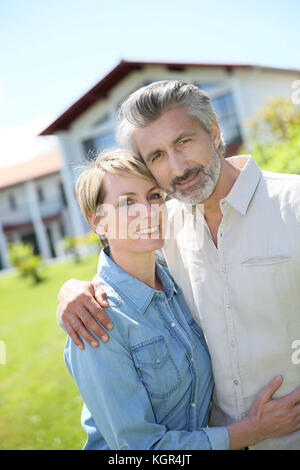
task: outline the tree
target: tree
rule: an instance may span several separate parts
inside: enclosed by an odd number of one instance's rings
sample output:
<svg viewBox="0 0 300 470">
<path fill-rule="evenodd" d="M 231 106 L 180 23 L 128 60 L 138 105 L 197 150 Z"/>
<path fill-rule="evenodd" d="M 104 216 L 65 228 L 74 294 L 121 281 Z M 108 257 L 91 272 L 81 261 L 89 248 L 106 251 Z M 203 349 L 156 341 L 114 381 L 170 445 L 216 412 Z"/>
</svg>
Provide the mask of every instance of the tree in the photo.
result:
<svg viewBox="0 0 300 470">
<path fill-rule="evenodd" d="M 257 111 L 247 124 L 250 130 L 250 144 L 247 149 L 243 149 L 244 153 L 251 153 L 262 170 L 273 171 L 284 173 L 300 173 L 300 108 L 292 104 L 289 99 L 279 98 L 272 98 L 267 101 L 264 107 Z"/>
</svg>

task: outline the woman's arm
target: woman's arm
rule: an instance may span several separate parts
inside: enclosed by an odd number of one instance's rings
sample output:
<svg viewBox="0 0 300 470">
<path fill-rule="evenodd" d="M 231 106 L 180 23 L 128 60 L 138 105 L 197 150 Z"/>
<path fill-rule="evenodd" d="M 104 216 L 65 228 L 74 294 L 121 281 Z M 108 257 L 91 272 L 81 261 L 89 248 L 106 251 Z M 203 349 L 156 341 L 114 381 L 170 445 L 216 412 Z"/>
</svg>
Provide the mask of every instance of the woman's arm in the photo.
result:
<svg viewBox="0 0 300 470">
<path fill-rule="evenodd" d="M 225 450 L 229 448 L 229 440 L 228 433 L 225 427 L 211 428 L 205 428 L 193 432 L 173 430 L 169 430 L 165 425 L 157 423 L 149 395 L 138 374 L 131 356 L 125 343 L 126 333 L 119 331 L 116 323 L 109 342 L 102 344 L 98 349 L 93 349 L 86 342 L 85 349 L 81 351 L 68 339 L 65 351 L 65 358 L 67 366 L 71 374 L 75 379 L 81 395 L 97 426 L 108 445 L 112 449 L 134 449 L 139 450 L 158 449 L 220 449 Z"/>
</svg>

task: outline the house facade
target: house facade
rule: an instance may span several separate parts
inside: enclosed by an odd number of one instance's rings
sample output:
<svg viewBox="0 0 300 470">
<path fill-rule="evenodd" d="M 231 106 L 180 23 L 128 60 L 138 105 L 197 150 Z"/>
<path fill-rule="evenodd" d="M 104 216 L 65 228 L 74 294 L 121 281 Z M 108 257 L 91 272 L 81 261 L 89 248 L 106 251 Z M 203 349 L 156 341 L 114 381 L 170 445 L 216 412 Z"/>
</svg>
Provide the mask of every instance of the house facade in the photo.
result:
<svg viewBox="0 0 300 470">
<path fill-rule="evenodd" d="M 246 145 L 249 138 L 246 123 L 247 119 L 251 117 L 255 111 L 263 105 L 266 98 L 274 96 L 290 97 L 292 93 L 292 84 L 300 78 L 300 71 L 260 67 L 251 65 L 172 63 L 156 63 L 121 61 L 115 68 L 44 130 L 40 135 L 57 135 L 59 142 L 59 146 L 63 161 L 62 176 L 75 234 L 82 235 L 87 229 L 74 197 L 74 182 L 78 174 L 74 167 L 86 157 L 90 151 L 95 152 L 115 146 L 116 113 L 121 102 L 131 93 L 137 89 L 154 81 L 169 79 L 179 79 L 196 85 L 208 93 L 211 98 L 227 147 L 227 156 L 236 154 L 242 142 Z"/>
<path fill-rule="evenodd" d="M 41 254 L 44 259 L 49 259 L 60 255 L 59 243 L 63 236 L 72 234 L 71 218 L 67 204 L 61 172 L 62 163 L 60 153 L 56 150 L 48 154 L 39 156 L 29 161 L 0 170 L 0 269 L 9 268 L 8 243 L 12 242 L 16 243 L 20 242 L 31 243 L 34 247 L 35 253 Z"/>
</svg>

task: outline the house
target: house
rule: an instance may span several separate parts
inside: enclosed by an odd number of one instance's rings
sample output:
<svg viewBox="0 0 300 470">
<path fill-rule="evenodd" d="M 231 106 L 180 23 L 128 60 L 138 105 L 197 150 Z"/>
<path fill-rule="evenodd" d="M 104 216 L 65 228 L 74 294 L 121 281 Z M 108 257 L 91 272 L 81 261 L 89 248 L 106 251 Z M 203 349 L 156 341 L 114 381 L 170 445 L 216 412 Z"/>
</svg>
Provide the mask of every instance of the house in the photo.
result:
<svg viewBox="0 0 300 470">
<path fill-rule="evenodd" d="M 154 81 L 166 79 L 178 79 L 195 84 L 205 91 L 210 95 L 225 140 L 227 144 L 227 156 L 236 154 L 242 142 L 247 145 L 249 137 L 245 121 L 259 108 L 263 105 L 265 98 L 273 96 L 290 97 L 293 91 L 292 87 L 296 80 L 300 78 L 300 70 L 291 70 L 242 64 L 171 63 L 126 61 L 122 60 L 116 67 L 71 106 L 44 130 L 40 135 L 57 135 L 59 142 L 60 150 L 63 160 L 62 177 L 73 226 L 77 236 L 85 233 L 87 229 L 74 197 L 74 182 L 78 173 L 73 170 L 74 164 L 80 163 L 90 151 L 97 151 L 116 145 L 114 136 L 116 124 L 116 112 L 121 102 L 131 93 L 137 89 Z"/>
<path fill-rule="evenodd" d="M 58 150 L 54 150 L 47 154 L 40 155 L 33 159 L 7 168 L 0 169 L 0 269 L 9 268 L 10 264 L 7 254 L 7 246 L 9 242 L 26 242 L 34 245 L 35 253 L 40 253 L 45 260 L 59 255 L 58 243 L 64 235 L 69 235 L 73 234 L 71 223 L 70 213 L 68 209 L 61 173 L 62 162 Z"/>
</svg>

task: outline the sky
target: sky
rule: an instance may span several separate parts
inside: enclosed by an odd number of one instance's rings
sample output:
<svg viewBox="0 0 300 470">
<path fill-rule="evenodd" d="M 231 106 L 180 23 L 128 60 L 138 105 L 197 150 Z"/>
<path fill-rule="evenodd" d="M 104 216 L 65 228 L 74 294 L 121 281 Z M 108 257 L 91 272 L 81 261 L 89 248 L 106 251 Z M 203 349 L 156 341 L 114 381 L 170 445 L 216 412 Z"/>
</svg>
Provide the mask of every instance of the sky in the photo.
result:
<svg viewBox="0 0 300 470">
<path fill-rule="evenodd" d="M 38 133 L 43 129 L 101 79 L 122 60 L 241 63 L 300 69 L 300 0 L 216 0 L 212 1 L 194 0 L 0 0 L 0 167 L 9 166 L 31 158 L 57 145 L 55 137 L 37 137 Z"/>
</svg>

